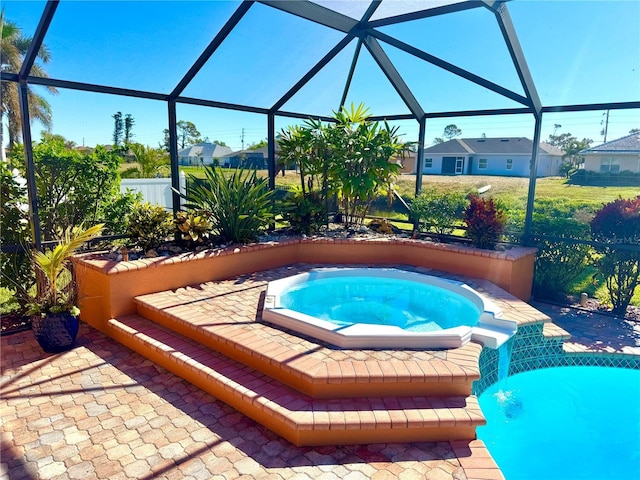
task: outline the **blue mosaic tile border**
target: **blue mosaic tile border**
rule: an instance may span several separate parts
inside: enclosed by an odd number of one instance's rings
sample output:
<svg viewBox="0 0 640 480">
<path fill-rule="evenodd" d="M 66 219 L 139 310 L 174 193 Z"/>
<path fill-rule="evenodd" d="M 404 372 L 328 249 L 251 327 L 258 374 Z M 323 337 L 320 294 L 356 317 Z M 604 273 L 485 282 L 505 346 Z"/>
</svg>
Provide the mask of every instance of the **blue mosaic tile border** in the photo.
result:
<svg viewBox="0 0 640 480">
<path fill-rule="evenodd" d="M 479 361 L 481 378 L 473 383 L 472 393 L 478 396 L 491 385 L 498 381 L 500 366 L 500 355 L 510 354 L 508 375 L 513 375 L 521 372 L 544 368 L 563 366 L 602 366 L 622 368 L 640 369 L 640 356 L 616 353 L 568 353 L 563 350 L 563 340 L 558 337 L 543 337 L 543 323 L 522 326 L 515 335 L 498 350 L 484 347 L 480 355 Z M 508 372 L 501 372 L 504 376 Z"/>
</svg>

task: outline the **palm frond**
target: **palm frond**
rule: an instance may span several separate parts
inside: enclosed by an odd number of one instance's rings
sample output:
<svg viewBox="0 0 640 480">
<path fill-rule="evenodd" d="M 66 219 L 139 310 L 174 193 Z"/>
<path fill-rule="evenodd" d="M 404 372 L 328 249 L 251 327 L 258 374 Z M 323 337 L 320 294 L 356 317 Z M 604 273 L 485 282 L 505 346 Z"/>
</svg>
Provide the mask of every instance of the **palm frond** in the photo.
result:
<svg viewBox="0 0 640 480">
<path fill-rule="evenodd" d="M 63 233 L 59 244 L 54 247 L 43 252 L 39 251 L 33 252 L 33 259 L 36 265 L 46 277 L 46 284 L 45 291 L 38 292 L 41 301 L 47 301 L 56 304 L 59 293 L 58 284 L 58 280 L 61 275 L 69 271 L 67 267 L 67 263 L 72 255 L 73 255 L 87 242 L 98 236 L 101 232 L 105 224 L 99 224 L 85 230 L 81 228 L 67 228 Z"/>
</svg>

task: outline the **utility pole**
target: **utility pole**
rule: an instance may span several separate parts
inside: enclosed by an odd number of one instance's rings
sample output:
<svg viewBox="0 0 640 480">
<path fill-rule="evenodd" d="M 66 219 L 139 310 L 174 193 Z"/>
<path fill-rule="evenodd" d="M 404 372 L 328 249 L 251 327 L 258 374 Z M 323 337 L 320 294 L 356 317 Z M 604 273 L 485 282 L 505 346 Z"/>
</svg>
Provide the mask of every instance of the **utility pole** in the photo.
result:
<svg viewBox="0 0 640 480">
<path fill-rule="evenodd" d="M 604 127 L 601 131 L 601 135 L 604 135 L 604 138 L 603 143 L 606 143 L 607 139 L 608 126 L 609 118 L 609 110 L 607 110 L 606 113 L 602 113 L 604 117 L 606 114 L 606 119 L 602 121 L 601 122 L 601 126 L 604 121 Z"/>
<path fill-rule="evenodd" d="M 242 128 L 241 137 L 241 146 L 242 144 L 241 150 L 244 150 L 244 142 L 245 128 Z"/>
</svg>

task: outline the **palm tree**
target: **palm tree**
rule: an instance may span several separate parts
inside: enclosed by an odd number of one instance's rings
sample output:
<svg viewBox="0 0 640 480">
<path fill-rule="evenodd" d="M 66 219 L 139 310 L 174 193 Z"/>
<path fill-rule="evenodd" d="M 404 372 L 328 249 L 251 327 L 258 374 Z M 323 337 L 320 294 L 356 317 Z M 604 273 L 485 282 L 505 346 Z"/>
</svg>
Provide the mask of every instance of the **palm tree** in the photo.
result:
<svg viewBox="0 0 640 480">
<path fill-rule="evenodd" d="M 21 29 L 13 22 L 5 19 L 4 8 L 0 13 L 0 68 L 2 72 L 18 73 L 32 39 L 22 35 Z M 4 129 L 4 117 L 7 117 L 8 142 L 10 147 L 21 140 L 22 122 L 19 107 L 19 98 L 18 85 L 14 82 L 4 82 L 0 94 L 0 127 L 0 140 L 1 160 L 5 161 Z M 27 92 L 30 118 L 40 121 L 45 128 L 49 129 L 52 124 L 52 110 L 46 99 L 28 88 Z M 44 64 L 48 63 L 51 57 L 44 43 L 38 51 L 38 59 Z M 40 77 L 49 77 L 41 65 L 35 62 L 29 74 Z M 46 89 L 52 94 L 56 94 L 57 90 L 53 87 L 47 86 Z"/>
<path fill-rule="evenodd" d="M 137 143 L 127 144 L 138 165 L 127 169 L 121 173 L 122 178 L 152 178 L 158 175 L 164 167 L 169 165 L 169 159 L 167 154 L 161 149 L 157 149 Z"/>
</svg>

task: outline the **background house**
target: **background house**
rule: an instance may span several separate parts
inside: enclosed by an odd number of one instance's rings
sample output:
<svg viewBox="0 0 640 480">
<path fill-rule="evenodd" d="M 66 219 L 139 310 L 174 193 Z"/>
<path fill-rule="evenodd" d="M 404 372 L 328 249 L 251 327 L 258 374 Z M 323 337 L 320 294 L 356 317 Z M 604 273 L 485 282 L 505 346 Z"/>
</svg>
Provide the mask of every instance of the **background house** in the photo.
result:
<svg viewBox="0 0 640 480">
<path fill-rule="evenodd" d="M 233 168 L 241 167 L 244 168 L 253 168 L 261 170 L 265 170 L 268 169 L 268 162 L 267 147 L 254 150 L 242 150 L 234 152 L 230 152 L 220 159 L 220 165 L 224 167 Z"/>
<path fill-rule="evenodd" d="M 262 170 L 268 170 L 268 147 L 265 146 L 260 148 L 243 150 L 229 153 L 220 159 L 220 165 L 224 167 L 233 168 L 241 167 L 244 168 L 254 168 Z M 276 142 L 275 150 L 276 164 L 279 156 L 280 147 Z"/>
<path fill-rule="evenodd" d="M 584 156 L 584 170 L 600 173 L 619 173 L 623 172 L 640 173 L 640 133 L 634 133 L 618 139 L 607 142 L 595 147 L 590 148 L 580 151 L 580 154 Z"/>
<path fill-rule="evenodd" d="M 454 139 L 424 149 L 424 174 L 451 175 L 494 175 L 528 177 L 530 173 L 531 156 L 533 148 L 533 143 L 530 139 L 523 137 L 510 137 L 506 138 L 474 138 Z M 537 176 L 541 177 L 558 175 L 560 167 L 563 161 L 563 151 L 549 144 L 541 143 L 538 153 L 538 161 Z"/>
<path fill-rule="evenodd" d="M 232 150 L 228 147 L 210 143 L 202 142 L 178 151 L 178 161 L 179 165 L 210 165 L 214 163 L 214 159 L 220 159 L 224 156 L 232 152 Z"/>
</svg>

